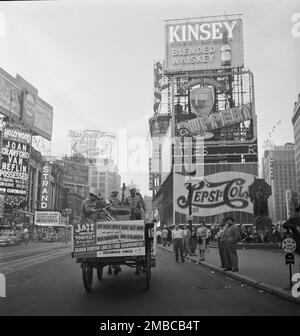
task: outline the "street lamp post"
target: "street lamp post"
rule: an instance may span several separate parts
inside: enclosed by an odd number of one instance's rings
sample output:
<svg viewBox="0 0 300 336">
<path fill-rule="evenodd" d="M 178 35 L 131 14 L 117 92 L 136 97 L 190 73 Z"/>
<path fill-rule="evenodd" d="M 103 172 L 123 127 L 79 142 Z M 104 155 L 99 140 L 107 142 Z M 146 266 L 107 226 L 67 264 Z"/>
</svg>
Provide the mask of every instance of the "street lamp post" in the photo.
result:
<svg viewBox="0 0 300 336">
<path fill-rule="evenodd" d="M 188 220 L 190 232 L 192 229 L 193 222 L 192 215 L 192 184 L 190 179 L 189 184 L 189 192 L 188 196 L 189 212 L 189 218 Z"/>
</svg>

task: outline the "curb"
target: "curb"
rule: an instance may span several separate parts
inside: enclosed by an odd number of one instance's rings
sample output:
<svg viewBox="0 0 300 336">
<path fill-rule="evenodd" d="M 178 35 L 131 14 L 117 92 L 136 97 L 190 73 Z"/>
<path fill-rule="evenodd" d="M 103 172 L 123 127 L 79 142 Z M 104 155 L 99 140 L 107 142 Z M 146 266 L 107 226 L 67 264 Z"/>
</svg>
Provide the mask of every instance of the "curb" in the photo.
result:
<svg viewBox="0 0 300 336">
<path fill-rule="evenodd" d="M 295 298 L 290 295 L 283 290 L 277 287 L 274 287 L 265 283 L 255 280 L 246 276 L 231 272 L 232 271 L 226 271 L 226 272 L 221 268 L 217 266 L 210 264 L 206 262 L 200 261 L 199 264 L 205 267 L 213 270 L 223 275 L 241 282 L 246 284 L 252 287 L 256 288 L 265 292 L 297 304 L 300 305 L 300 299 Z M 169 252 L 174 253 L 174 251 L 162 246 L 157 246 L 160 248 Z M 186 256 L 185 258 L 189 259 L 192 261 L 196 261 L 190 257 Z"/>
<path fill-rule="evenodd" d="M 237 247 L 238 250 L 247 250 L 252 249 L 265 250 L 277 250 L 275 251 L 281 250 L 281 248 L 278 244 L 268 245 L 264 245 L 252 244 L 254 245 L 246 244 L 238 244 Z M 208 246 L 212 248 L 218 248 L 218 244 L 216 243 L 209 243 Z"/>
</svg>

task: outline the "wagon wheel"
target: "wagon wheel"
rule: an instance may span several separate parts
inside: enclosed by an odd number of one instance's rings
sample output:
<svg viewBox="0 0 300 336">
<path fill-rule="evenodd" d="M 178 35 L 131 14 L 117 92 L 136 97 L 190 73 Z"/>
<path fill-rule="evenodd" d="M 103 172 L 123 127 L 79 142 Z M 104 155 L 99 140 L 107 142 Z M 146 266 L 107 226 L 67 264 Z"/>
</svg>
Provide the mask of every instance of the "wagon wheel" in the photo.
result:
<svg viewBox="0 0 300 336">
<path fill-rule="evenodd" d="M 86 263 L 82 263 L 82 275 L 84 287 L 85 288 L 87 292 L 91 291 L 93 282 L 93 267 L 89 264 L 85 262 Z"/>
<path fill-rule="evenodd" d="M 99 281 L 103 280 L 103 267 L 99 267 L 98 269 L 97 267 L 97 277 Z"/>
</svg>

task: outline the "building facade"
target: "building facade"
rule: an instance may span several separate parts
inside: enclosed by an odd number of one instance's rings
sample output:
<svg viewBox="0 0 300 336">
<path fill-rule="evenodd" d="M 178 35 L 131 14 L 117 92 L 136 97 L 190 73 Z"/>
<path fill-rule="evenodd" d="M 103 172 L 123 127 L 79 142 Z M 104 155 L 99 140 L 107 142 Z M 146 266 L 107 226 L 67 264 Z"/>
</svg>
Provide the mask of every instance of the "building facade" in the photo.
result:
<svg viewBox="0 0 300 336">
<path fill-rule="evenodd" d="M 291 199 L 295 203 L 295 196 L 291 196 L 296 192 L 296 172 L 295 155 L 294 144 L 290 143 L 287 143 L 282 146 L 276 146 L 271 150 L 266 150 L 262 159 L 262 176 L 271 187 L 272 189 L 272 194 L 268 200 L 270 218 L 272 219 L 273 223 L 279 223 L 285 221 L 288 217 L 288 207 L 290 207 L 287 203 L 287 199 Z M 287 191 L 289 191 L 288 198 L 287 197 Z"/>
<path fill-rule="evenodd" d="M 153 191 L 153 207 L 159 209 L 161 219 L 164 225 L 195 223 L 202 221 L 208 224 L 219 222 L 222 217 L 230 215 L 236 219 L 237 223 L 250 225 L 254 224 L 253 205 L 249 192 L 249 187 L 258 175 L 257 120 L 255 109 L 254 86 L 254 77 L 252 72 L 244 68 L 243 53 L 242 19 L 240 15 L 227 15 L 218 17 L 193 18 L 168 20 L 165 25 L 166 56 L 164 62 L 156 62 L 154 68 L 154 95 L 156 103 L 153 117 L 149 119 L 150 133 L 154 145 L 149 166 L 151 174 L 157 174 L 160 179 L 156 182 L 150 178 L 150 185 Z M 173 38 L 174 29 L 184 32 L 185 26 L 195 30 L 202 24 L 209 22 L 224 27 L 222 34 L 226 34 L 227 19 L 235 22 L 235 31 L 230 38 L 231 52 L 225 56 L 222 52 L 222 39 L 209 41 L 211 48 L 210 60 L 204 55 L 193 55 L 202 50 L 202 42 L 191 36 L 185 41 L 185 33 L 179 38 Z M 206 61 L 201 63 L 202 56 Z"/>
<path fill-rule="evenodd" d="M 120 195 L 121 181 L 121 177 L 118 173 L 117 167 L 114 165 L 96 165 L 90 167 L 89 178 L 89 188 L 96 188 L 100 192 L 103 197 L 108 198 L 112 191 L 118 191 Z"/>
<path fill-rule="evenodd" d="M 296 184 L 298 199 L 300 199 L 300 95 L 299 93 L 297 102 L 294 103 L 294 109 L 293 113 L 292 120 L 294 135 L 294 149 L 295 153 L 296 173 Z"/>
</svg>

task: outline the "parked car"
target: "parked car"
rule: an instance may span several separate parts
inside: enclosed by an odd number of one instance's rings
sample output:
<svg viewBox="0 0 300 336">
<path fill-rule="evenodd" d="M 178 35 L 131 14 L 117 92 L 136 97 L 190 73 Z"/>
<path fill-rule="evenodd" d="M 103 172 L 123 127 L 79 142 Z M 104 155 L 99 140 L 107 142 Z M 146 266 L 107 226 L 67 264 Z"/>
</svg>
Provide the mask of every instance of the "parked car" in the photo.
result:
<svg viewBox="0 0 300 336">
<path fill-rule="evenodd" d="M 48 242 L 54 242 L 58 240 L 56 234 L 52 233 L 50 233 L 46 235 L 43 239 L 43 241 Z"/>
<path fill-rule="evenodd" d="M 0 246 L 9 246 L 9 238 L 8 240 L 7 236 L 0 236 Z"/>
<path fill-rule="evenodd" d="M 20 245 L 20 240 L 14 235 L 10 234 L 6 236 L 7 240 L 9 241 L 9 245 Z"/>
</svg>

